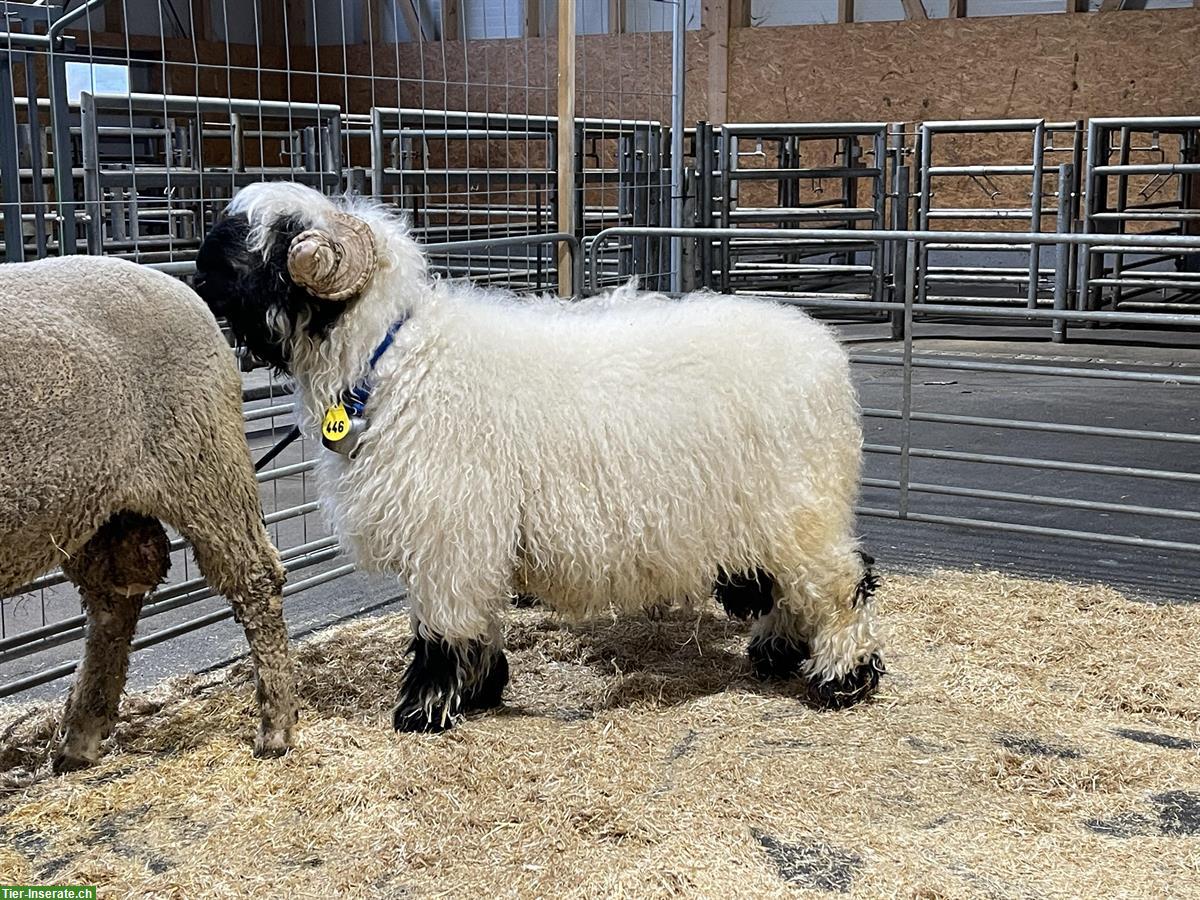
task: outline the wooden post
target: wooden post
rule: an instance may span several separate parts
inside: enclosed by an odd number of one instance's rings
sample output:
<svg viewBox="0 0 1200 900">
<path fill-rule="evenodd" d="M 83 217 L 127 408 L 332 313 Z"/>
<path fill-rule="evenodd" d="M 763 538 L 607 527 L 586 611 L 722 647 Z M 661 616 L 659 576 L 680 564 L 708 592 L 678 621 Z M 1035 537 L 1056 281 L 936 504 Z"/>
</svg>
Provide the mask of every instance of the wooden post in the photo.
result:
<svg viewBox="0 0 1200 900">
<path fill-rule="evenodd" d="M 855 0 L 838 0 L 838 22 L 842 24 L 853 23 L 855 18 Z"/>
<path fill-rule="evenodd" d="M 1123 5 L 1122 0 L 1102 0 L 1102 1 L 1099 11 L 1102 12 L 1117 11 L 1121 9 Z"/>
<path fill-rule="evenodd" d="M 1087 13 L 1089 10 L 1089 4 L 1088 0 L 1067 0 L 1066 6 L 1067 8 L 1067 12 L 1072 14 L 1079 13 Z"/>
<path fill-rule="evenodd" d="M 445 41 L 456 41 L 462 39 L 463 35 L 461 9 L 460 0 L 442 0 L 441 11 L 441 39 Z"/>
<path fill-rule="evenodd" d="M 620 34 L 625 33 L 627 29 L 626 16 L 626 0 L 609 0 L 609 6 L 608 29 L 609 33 Z"/>
<path fill-rule="evenodd" d="M 545 0 L 526 0 L 525 5 L 525 37 L 528 38 L 540 37 L 542 33 L 542 4 Z"/>
<path fill-rule="evenodd" d="M 267 2 L 262 4 L 261 9 L 260 39 L 263 45 L 276 46 L 285 46 L 287 42 L 287 32 L 284 21 L 284 4 L 279 2 Z M 291 20 L 291 10 L 289 9 L 288 19 Z M 201 2 L 201 0 L 193 0 L 193 2 Z"/>
<path fill-rule="evenodd" d="M 907 18 L 915 20 L 928 20 L 927 12 L 923 4 L 922 0 L 902 0 L 903 7 Z"/>
<path fill-rule="evenodd" d="M 949 18 L 965 18 L 967 14 L 967 0 L 948 0 L 948 12 L 947 14 Z"/>
<path fill-rule="evenodd" d="M 423 25 L 412 0 L 393 0 L 405 21 L 412 42 L 423 42 L 426 36 L 423 32 Z"/>
<path fill-rule="evenodd" d="M 106 5 L 105 12 L 105 31 L 123 35 L 126 33 L 126 27 L 124 3 L 114 3 Z M 193 7 L 196 2 L 200 2 L 200 0 L 193 0 Z"/>
<path fill-rule="evenodd" d="M 287 34 L 281 36 L 280 41 L 294 47 L 303 46 L 306 41 L 307 25 L 310 6 L 306 5 L 305 0 L 286 0 L 286 28 Z"/>
<path fill-rule="evenodd" d="M 559 232 L 575 233 L 576 176 L 575 114 L 576 54 L 576 5 L 574 0 L 559 3 L 558 37 L 557 114 L 558 118 L 557 139 L 557 215 Z M 558 292 L 560 296 L 569 297 L 574 293 L 573 284 L 572 258 L 568 246 L 561 243 L 557 245 Z"/>
<path fill-rule="evenodd" d="M 705 0 L 702 11 L 702 25 L 707 37 L 708 53 L 708 120 L 713 126 L 726 123 L 728 111 L 730 0 Z"/>
<path fill-rule="evenodd" d="M 361 23 L 362 27 L 363 43 L 370 45 L 374 43 L 382 43 L 383 28 L 382 15 L 383 9 L 382 4 L 384 0 L 365 0 L 362 4 L 362 18 Z"/>
<path fill-rule="evenodd" d="M 211 16 L 211 8 L 208 0 L 194 0 L 191 4 L 191 15 L 192 37 L 198 41 L 206 41 L 212 39 Z"/>
<path fill-rule="evenodd" d="M 752 26 L 751 12 L 752 0 L 729 0 L 730 4 L 728 19 L 730 28 L 744 27 L 748 27 Z"/>
</svg>

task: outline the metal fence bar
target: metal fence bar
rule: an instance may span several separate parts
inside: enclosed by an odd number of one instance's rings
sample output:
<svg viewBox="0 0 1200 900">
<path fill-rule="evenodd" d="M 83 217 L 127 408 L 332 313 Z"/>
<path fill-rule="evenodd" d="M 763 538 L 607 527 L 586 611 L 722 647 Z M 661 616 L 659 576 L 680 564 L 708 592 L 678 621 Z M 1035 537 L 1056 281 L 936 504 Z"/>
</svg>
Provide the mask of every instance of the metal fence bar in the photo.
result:
<svg viewBox="0 0 1200 900">
<path fill-rule="evenodd" d="M 1168 385 L 1200 385 L 1200 376 L 1103 369 L 1093 369 L 1048 365 L 1033 365 L 984 362 L 933 357 L 914 357 L 913 364 L 917 367 L 922 368 L 1032 375 L 1061 376 L 1119 381 L 1141 382 Z M 851 362 L 884 366 L 899 366 L 903 364 L 901 359 L 872 355 L 851 353 Z"/>
<path fill-rule="evenodd" d="M 913 352 L 913 310 L 916 293 L 915 284 L 916 279 L 917 257 L 915 242 L 909 240 L 906 244 L 905 261 L 903 351 L 903 375 L 901 401 L 901 446 L 899 470 L 899 488 L 898 511 L 902 519 L 908 514 L 908 498 L 911 458 L 912 384 Z"/>
<path fill-rule="evenodd" d="M 1059 165 L 1058 172 L 1058 209 L 1056 221 L 1056 234 L 1069 233 L 1072 224 L 1071 217 L 1074 168 L 1071 163 Z M 1069 277 L 1071 251 L 1070 244 L 1058 243 L 1056 249 L 1054 288 L 1054 309 L 1058 311 L 1066 310 L 1068 303 Z M 1066 320 L 1056 319 L 1052 323 L 1052 342 L 1060 343 L 1066 340 Z"/>
<path fill-rule="evenodd" d="M 1043 526 L 1034 526 L 1021 523 L 1001 522 L 964 517 L 910 512 L 903 519 L 916 523 L 953 526 L 1060 538 L 1136 548 L 1194 553 L 1200 552 L 1200 544 L 1143 538 L 1135 536 L 1106 534 Z M 861 507 L 857 510 L 860 515 L 894 519 L 902 518 L 893 510 L 868 507 Z"/>
<path fill-rule="evenodd" d="M 233 618 L 233 608 L 227 607 L 162 630 L 135 638 L 131 643 L 131 650 L 135 651 L 146 648 L 220 622 Z M 78 669 L 78 662 L 69 662 L 0 685 L 0 698 L 4 698 L 72 674 Z M 326 583 L 351 573 L 356 569 L 348 564 L 311 577 L 287 586 L 282 590 L 285 596 Z"/>
<path fill-rule="evenodd" d="M 7 640 L 0 649 L 0 664 L 2 664 L 80 639 L 85 636 L 86 616 L 80 615 L 64 619 L 42 628 L 27 631 Z M 196 578 L 170 587 L 150 596 L 139 613 L 139 622 L 182 608 L 221 596 L 207 585 L 203 578 Z M 284 563 L 288 575 L 338 558 L 340 550 L 335 547 L 315 550 L 299 556 L 294 556 Z"/>
<path fill-rule="evenodd" d="M 1162 508 L 1032 494 L 1028 494 L 917 482 L 907 482 L 907 490 L 913 492 L 1049 506 L 1180 520 L 1200 522 L 1200 511 Z M 863 486 L 899 490 L 902 483 L 898 480 L 881 479 L 868 477 L 863 479 Z"/>
<path fill-rule="evenodd" d="M 910 457 L 951 461 L 992 464 L 1008 466 L 1139 478 L 1193 484 L 1200 484 L 1200 473 L 1195 473 L 1127 466 L 1118 466 L 1047 459 L 922 448 L 904 448 L 899 445 L 863 444 L 864 452 L 902 456 L 906 452 Z"/>
<path fill-rule="evenodd" d="M 911 413 L 913 421 L 1059 433 L 1189 444 L 1200 444 L 1200 434 L 1116 428 L 1000 418 L 931 413 Z M 890 419 L 901 419 L 904 410 L 892 410 L 875 408 L 862 408 L 862 414 L 867 417 Z"/>
</svg>

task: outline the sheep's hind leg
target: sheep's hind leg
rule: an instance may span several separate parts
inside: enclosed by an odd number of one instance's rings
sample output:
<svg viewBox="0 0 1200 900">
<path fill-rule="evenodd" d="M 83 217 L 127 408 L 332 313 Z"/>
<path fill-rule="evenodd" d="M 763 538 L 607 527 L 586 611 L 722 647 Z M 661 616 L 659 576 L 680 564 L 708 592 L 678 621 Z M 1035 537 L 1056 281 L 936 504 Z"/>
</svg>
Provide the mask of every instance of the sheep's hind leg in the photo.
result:
<svg viewBox="0 0 1200 900">
<path fill-rule="evenodd" d="M 131 642 L 145 595 L 165 578 L 170 564 L 169 545 L 164 529 L 156 520 L 131 513 L 120 513 L 110 518 L 75 555 L 64 563 L 64 571 L 79 590 L 88 617 L 84 656 L 66 705 L 63 724 L 64 739 L 53 759 L 53 771 L 60 773 L 89 766 L 99 761 L 101 741 L 109 734 L 117 714 L 120 696 L 126 681 Z"/>
<path fill-rule="evenodd" d="M 873 559 L 855 550 L 840 550 L 812 560 L 811 567 L 779 577 L 775 608 L 757 623 L 748 651 L 756 676 L 767 678 L 788 678 L 802 676 L 809 681 L 811 699 L 820 706 L 835 709 L 848 707 L 872 696 L 885 669 L 874 627 L 873 595 L 878 582 L 871 568 Z"/>
<path fill-rule="evenodd" d="M 398 732 L 441 732 L 451 727 L 467 712 L 499 706 L 509 678 L 509 667 L 498 634 L 486 639 L 448 641 L 438 637 L 426 637 L 419 633 L 412 639 L 409 650 L 412 659 L 403 677 L 398 701 L 393 711 L 393 727 Z"/>
</svg>

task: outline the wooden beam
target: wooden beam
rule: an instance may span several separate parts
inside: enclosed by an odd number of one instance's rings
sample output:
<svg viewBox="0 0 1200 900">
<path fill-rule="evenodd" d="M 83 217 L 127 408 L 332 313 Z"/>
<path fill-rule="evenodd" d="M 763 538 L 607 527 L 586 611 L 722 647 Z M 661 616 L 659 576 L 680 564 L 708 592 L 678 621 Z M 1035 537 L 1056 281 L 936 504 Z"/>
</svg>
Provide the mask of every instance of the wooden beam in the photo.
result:
<svg viewBox="0 0 1200 900">
<path fill-rule="evenodd" d="M 739 27 L 750 27 L 752 24 L 751 14 L 752 0 L 730 0 L 728 19 L 730 28 Z"/>
<path fill-rule="evenodd" d="M 383 31 L 382 18 L 383 0 L 363 0 L 361 11 L 361 26 L 362 40 L 364 44 L 381 43 Z M 278 4 L 273 4 L 268 1 L 264 6 L 272 6 Z"/>
<path fill-rule="evenodd" d="M 280 37 L 280 45 L 303 46 L 306 42 L 307 24 L 311 8 L 305 0 L 285 0 L 286 12 L 286 33 Z M 263 6 L 272 5 L 268 3 Z"/>
<path fill-rule="evenodd" d="M 576 203 L 575 89 L 576 81 L 576 3 L 572 0 L 559 3 L 558 23 L 557 125 L 557 225 L 560 232 L 575 233 Z M 569 248 L 565 243 L 559 243 L 557 252 L 558 288 L 560 297 L 573 296 L 572 259 Z"/>
<path fill-rule="evenodd" d="M 542 0 L 526 0 L 526 37 L 541 37 L 541 8 Z"/>
<path fill-rule="evenodd" d="M 921 0 L 902 0 L 906 18 L 916 20 L 928 20 L 927 12 Z"/>
<path fill-rule="evenodd" d="M 728 114 L 729 46 L 731 0 L 704 0 L 702 11 L 702 25 L 707 39 L 708 59 L 708 121 L 714 125 L 725 124 Z"/>
<path fill-rule="evenodd" d="M 1122 0 L 1102 0 L 1099 12 L 1103 12 L 1116 11 L 1120 9 L 1122 5 Z"/>
<path fill-rule="evenodd" d="M 1079 13 L 1085 13 L 1089 12 L 1089 0 L 1066 0 L 1067 12 L 1072 14 Z"/>
<path fill-rule="evenodd" d="M 855 0 L 838 0 L 838 23 L 853 23 L 855 19 Z"/>
<path fill-rule="evenodd" d="M 627 9 L 626 0 L 609 0 L 608 28 L 609 33 L 620 34 L 627 32 L 626 7 Z"/>
<path fill-rule="evenodd" d="M 284 4 L 279 2 L 266 2 L 261 5 L 260 38 L 262 45 L 285 46 L 287 39 L 287 31 L 284 20 Z M 291 16 L 291 10 L 289 9 L 289 21 Z M 200 2 L 200 0 L 193 0 L 193 2 Z"/>
<path fill-rule="evenodd" d="M 441 39 L 457 41 L 463 39 L 463 25 L 460 0 L 442 0 L 441 9 Z"/>
<path fill-rule="evenodd" d="M 967 14 L 967 0 L 948 0 L 948 9 L 947 16 L 950 18 L 965 18 Z"/>
<path fill-rule="evenodd" d="M 412 41 L 416 42 L 425 40 L 427 36 L 422 32 L 422 23 L 415 6 L 415 0 L 393 0 L 405 22 Z"/>
<path fill-rule="evenodd" d="M 105 31 L 120 34 L 126 34 L 125 19 L 125 3 L 112 3 L 106 5 L 104 12 L 105 18 Z M 208 2 L 208 0 L 192 0 L 192 6 L 199 2 Z"/>
<path fill-rule="evenodd" d="M 199 41 L 212 40 L 212 28 L 210 0 L 191 0 L 191 19 L 192 37 Z"/>
</svg>

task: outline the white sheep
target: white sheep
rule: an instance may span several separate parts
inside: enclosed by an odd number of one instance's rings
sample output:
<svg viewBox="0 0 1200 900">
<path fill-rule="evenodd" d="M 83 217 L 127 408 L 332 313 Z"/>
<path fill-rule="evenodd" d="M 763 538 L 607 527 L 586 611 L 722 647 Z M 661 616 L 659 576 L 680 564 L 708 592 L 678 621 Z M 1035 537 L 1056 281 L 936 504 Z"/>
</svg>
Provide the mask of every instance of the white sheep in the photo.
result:
<svg viewBox="0 0 1200 900">
<path fill-rule="evenodd" d="M 828 329 L 793 308 L 742 298 L 695 295 L 680 301 L 628 289 L 582 302 L 522 299 L 430 277 L 424 257 L 399 218 L 376 204 L 348 198 L 337 202 L 301 185 L 266 182 L 242 189 L 199 252 L 197 289 L 253 353 L 296 378 L 308 429 L 323 428 L 328 447 L 319 468 L 324 498 L 338 533 L 362 570 L 402 577 L 409 587 L 415 638 L 393 719 L 397 730 L 441 730 L 466 710 L 498 704 L 508 675 L 498 620 L 513 592 L 532 593 L 557 610 L 577 617 L 717 594 L 731 610 L 758 614 L 748 654 L 760 676 L 806 675 L 818 703 L 845 706 L 873 693 L 883 669 L 869 599 L 875 581 L 851 531 L 861 463 L 861 426 L 846 356 Z"/>
<path fill-rule="evenodd" d="M 59 772 L 96 763 L 102 739 L 111 730 L 126 675 L 131 642 L 144 596 L 166 576 L 170 548 L 160 519 L 191 540 L 201 572 L 232 602 L 235 616 L 245 629 L 256 668 L 261 722 L 254 749 L 258 755 L 278 755 L 290 746 L 297 716 L 280 592 L 285 573 L 266 532 L 243 429 L 240 377 L 232 354 L 209 310 L 185 284 L 164 274 L 125 261 L 96 257 L 70 257 L 0 266 L 0 315 L 5 320 L 7 350 L 0 356 L 0 384 L 6 396 L 6 439 L 0 446 L 0 593 L 10 592 L 59 563 L 78 589 L 87 613 L 86 651 L 65 709 L 62 742 L 52 763 Z"/>
</svg>

